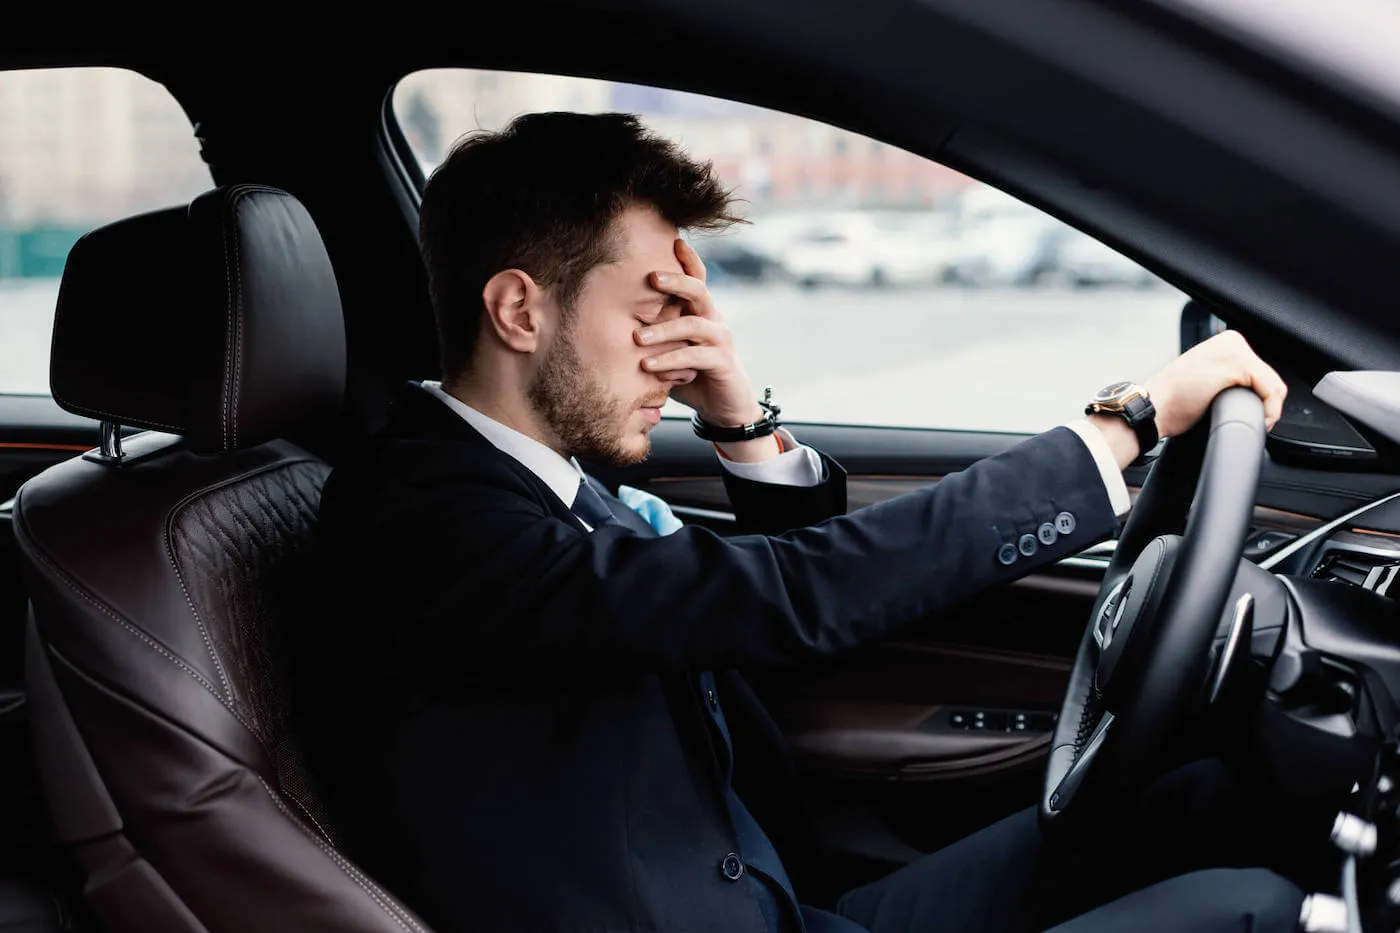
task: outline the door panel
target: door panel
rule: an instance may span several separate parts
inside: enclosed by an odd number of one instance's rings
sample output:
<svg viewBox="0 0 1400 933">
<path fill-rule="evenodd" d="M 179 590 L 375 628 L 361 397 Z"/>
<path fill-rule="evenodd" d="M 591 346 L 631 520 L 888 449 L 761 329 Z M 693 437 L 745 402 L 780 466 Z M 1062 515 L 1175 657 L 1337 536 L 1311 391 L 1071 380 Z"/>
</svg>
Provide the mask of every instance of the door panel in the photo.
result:
<svg viewBox="0 0 1400 933">
<path fill-rule="evenodd" d="M 804 670 L 800 676 L 763 678 L 773 714 L 783 728 L 800 763 L 808 770 L 821 769 L 842 777 L 911 781 L 944 780 L 979 773 L 1034 753 L 1047 737 L 1067 678 L 1068 663 L 1052 656 L 910 639 L 892 641 L 862 649 L 826 667 Z"/>
<path fill-rule="evenodd" d="M 12 497 L 26 479 L 52 465 L 80 454 L 97 444 L 98 422 L 64 413 L 49 397 L 0 395 L 0 766 L 0 821 L 6 828 L 6 842 L 24 851 L 40 851 L 47 845 L 48 829 L 28 746 L 29 739 L 23 693 L 23 631 L 27 600 L 12 525 Z M 100 534 L 100 516 L 94 516 L 93 534 Z"/>
<path fill-rule="evenodd" d="M 52 465 L 90 450 L 99 440 L 98 422 L 64 412 L 50 397 L 0 395 L 0 686 L 18 685 L 23 615 L 26 603 L 12 531 L 10 501 L 25 480 Z"/>
<path fill-rule="evenodd" d="M 24 480 L 49 466 L 89 449 L 98 442 L 98 422 L 64 412 L 50 397 L 0 395 L 0 503 L 9 500 Z"/>
</svg>

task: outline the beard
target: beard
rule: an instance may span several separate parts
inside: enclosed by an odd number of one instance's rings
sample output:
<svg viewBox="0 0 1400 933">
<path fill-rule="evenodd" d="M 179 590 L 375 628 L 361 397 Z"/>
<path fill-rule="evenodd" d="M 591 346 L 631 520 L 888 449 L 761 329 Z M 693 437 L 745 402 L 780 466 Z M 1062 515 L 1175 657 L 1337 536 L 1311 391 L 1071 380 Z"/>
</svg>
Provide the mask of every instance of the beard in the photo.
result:
<svg viewBox="0 0 1400 933">
<path fill-rule="evenodd" d="M 541 415 L 562 450 L 573 457 L 603 461 L 616 466 L 626 466 L 644 461 L 650 452 L 650 442 L 645 433 L 640 431 L 643 442 L 638 449 L 625 443 L 628 418 L 643 406 L 664 404 L 664 398 L 641 398 L 630 404 L 608 394 L 603 385 L 586 370 L 579 356 L 571 334 L 566 327 L 556 338 L 527 389 L 527 398 Z"/>
</svg>

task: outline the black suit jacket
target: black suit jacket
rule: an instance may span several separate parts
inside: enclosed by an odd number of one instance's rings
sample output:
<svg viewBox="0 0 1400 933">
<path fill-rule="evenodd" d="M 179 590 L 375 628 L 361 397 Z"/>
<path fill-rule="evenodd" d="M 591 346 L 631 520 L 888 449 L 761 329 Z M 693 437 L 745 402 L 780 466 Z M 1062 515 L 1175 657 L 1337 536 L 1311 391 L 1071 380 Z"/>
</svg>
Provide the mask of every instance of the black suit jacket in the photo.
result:
<svg viewBox="0 0 1400 933">
<path fill-rule="evenodd" d="M 834 654 L 928 617 L 946 604 L 1074 552 L 1117 527 L 1094 460 L 1074 433 L 1059 428 L 928 487 L 844 516 L 844 472 L 827 459 L 828 480 L 815 488 L 769 486 L 724 476 L 732 502 L 744 526 L 782 534 L 723 537 L 692 525 L 663 538 L 640 536 L 624 523 L 588 533 L 543 482 L 418 386 L 408 386 L 387 428 L 338 463 L 323 492 L 324 592 L 337 594 L 340 608 L 303 632 L 299 677 L 320 702 L 310 733 L 338 808 L 367 847 L 361 856 L 439 930 L 765 930 L 751 887 L 726 881 L 719 864 L 737 846 L 724 798 L 722 750 L 710 739 L 694 678 L 696 671 L 793 664 Z M 1008 568 L 997 560 L 997 547 L 1063 512 L 1077 518 L 1076 532 Z"/>
</svg>

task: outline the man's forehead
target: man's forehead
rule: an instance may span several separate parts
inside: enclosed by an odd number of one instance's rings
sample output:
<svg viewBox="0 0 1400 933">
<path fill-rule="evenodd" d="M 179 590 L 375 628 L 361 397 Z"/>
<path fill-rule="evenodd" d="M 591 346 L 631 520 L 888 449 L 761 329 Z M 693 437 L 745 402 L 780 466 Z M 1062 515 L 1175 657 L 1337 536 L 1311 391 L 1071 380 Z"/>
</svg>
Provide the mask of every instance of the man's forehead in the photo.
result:
<svg viewBox="0 0 1400 933">
<path fill-rule="evenodd" d="M 652 208 L 633 207 L 626 210 L 618 217 L 615 225 L 617 266 L 631 277 L 637 274 L 637 267 L 644 267 L 640 275 L 653 270 L 682 272 L 679 261 L 675 254 L 675 241 L 679 235 L 677 228 L 665 220 Z"/>
</svg>

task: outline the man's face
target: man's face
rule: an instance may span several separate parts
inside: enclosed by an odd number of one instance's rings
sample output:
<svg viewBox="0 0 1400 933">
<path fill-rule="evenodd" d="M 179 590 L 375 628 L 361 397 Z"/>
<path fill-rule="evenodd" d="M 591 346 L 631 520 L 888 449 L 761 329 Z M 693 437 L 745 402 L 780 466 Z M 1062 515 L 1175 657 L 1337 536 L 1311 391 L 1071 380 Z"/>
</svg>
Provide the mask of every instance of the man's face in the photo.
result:
<svg viewBox="0 0 1400 933">
<path fill-rule="evenodd" d="M 561 321 L 528 388 L 529 399 L 546 422 L 560 449 L 571 455 L 625 465 L 645 460 L 650 448 L 649 432 L 657 423 L 671 389 L 694 378 L 693 371 L 653 376 L 642 368 L 643 359 L 683 346 L 680 342 L 640 347 L 632 337 L 638 327 L 679 316 L 684 303 L 651 287 L 647 278 L 653 270 L 684 274 L 675 252 L 676 229 L 649 207 L 626 208 L 613 223 L 615 261 L 598 266 L 588 272 L 572 309 L 561 311 Z"/>
</svg>

